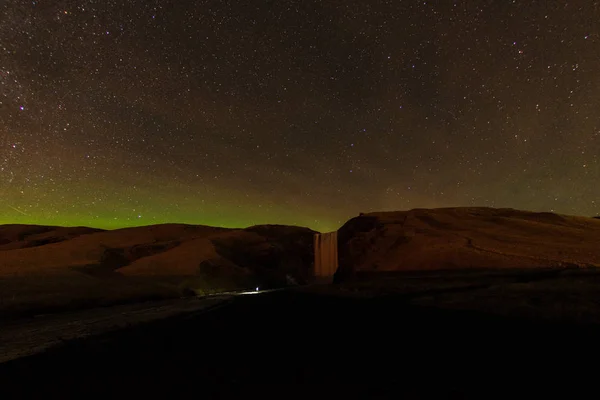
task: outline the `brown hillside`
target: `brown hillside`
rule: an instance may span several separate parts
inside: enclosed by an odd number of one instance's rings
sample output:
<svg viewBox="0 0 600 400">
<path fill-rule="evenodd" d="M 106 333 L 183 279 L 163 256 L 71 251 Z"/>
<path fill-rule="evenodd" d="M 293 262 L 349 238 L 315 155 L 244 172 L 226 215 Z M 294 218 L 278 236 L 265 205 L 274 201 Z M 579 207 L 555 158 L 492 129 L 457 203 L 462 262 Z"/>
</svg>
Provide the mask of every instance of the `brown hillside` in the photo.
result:
<svg viewBox="0 0 600 400">
<path fill-rule="evenodd" d="M 188 240 L 205 237 L 225 231 L 227 229 L 202 226 L 194 226 L 178 224 L 165 224 L 105 231 L 98 231 L 83 235 L 76 236 L 56 243 L 51 243 L 34 247 L 24 246 L 9 250 L 0 252 L 0 276 L 10 276 L 43 273 L 66 273 L 71 270 L 84 268 L 90 272 L 113 270 L 120 268 L 139 258 L 150 256 L 164 251 Z M 4 244 L 10 249 L 11 243 Z M 61 228 L 69 230 L 74 228 Z"/>
<path fill-rule="evenodd" d="M 93 233 L 100 232 L 103 230 L 84 227 L 64 227 L 48 226 L 26 225 L 14 225 L 0 225 L 0 250 L 7 250 L 23 248 L 40 246 L 52 243 L 56 243 L 71 239 L 78 236 Z"/>
<path fill-rule="evenodd" d="M 307 282 L 313 256 L 312 249 L 313 231 L 306 228 L 283 226 L 260 226 L 243 229 L 232 229 L 176 224 L 166 224 L 105 231 L 86 228 L 66 228 L 14 225 L 0 227 L 0 237 L 3 241 L 0 250 L 0 316 L 86 307 L 155 298 L 171 297 L 189 293 L 253 288 L 257 286 L 264 288 Z"/>
<path fill-rule="evenodd" d="M 550 213 L 537 213 L 506 209 L 478 208 L 444 208 L 440 209 L 419 209 L 403 212 L 385 212 L 364 214 L 349 221 L 339 230 L 340 268 L 336 277 L 338 280 L 351 276 L 356 272 L 428 270 L 482 268 L 574 267 L 600 266 L 600 221 L 592 218 L 559 215 Z"/>
<path fill-rule="evenodd" d="M 312 260 L 312 231 L 305 228 L 282 226 L 259 226 L 244 229 L 224 231 L 206 237 L 189 240 L 155 255 L 138 259 L 119 269 L 120 274 L 131 276 L 158 276 L 163 275 L 194 276 L 197 282 L 203 281 L 204 285 L 222 287 L 241 286 L 245 287 L 259 283 L 276 286 L 286 283 L 290 277 L 296 283 L 306 283 L 309 279 L 309 271 Z M 223 280 L 232 280 L 229 284 Z"/>
<path fill-rule="evenodd" d="M 39 275 L 61 275 L 79 273 L 95 276 L 119 275 L 128 276 L 218 276 L 226 280 L 227 276 L 255 274 L 263 275 L 269 279 L 275 275 L 279 281 L 289 273 L 295 279 L 306 281 L 308 268 L 312 259 L 312 231 L 305 228 L 282 226 L 261 226 L 244 229 L 232 229 L 176 224 L 165 224 L 108 231 L 93 230 L 86 228 L 65 228 L 25 226 L 0 227 L 5 242 L 0 252 L 0 277 Z M 45 244 L 39 241 L 44 238 L 61 238 Z M 37 247 L 30 244 L 34 241 L 38 241 Z"/>
</svg>

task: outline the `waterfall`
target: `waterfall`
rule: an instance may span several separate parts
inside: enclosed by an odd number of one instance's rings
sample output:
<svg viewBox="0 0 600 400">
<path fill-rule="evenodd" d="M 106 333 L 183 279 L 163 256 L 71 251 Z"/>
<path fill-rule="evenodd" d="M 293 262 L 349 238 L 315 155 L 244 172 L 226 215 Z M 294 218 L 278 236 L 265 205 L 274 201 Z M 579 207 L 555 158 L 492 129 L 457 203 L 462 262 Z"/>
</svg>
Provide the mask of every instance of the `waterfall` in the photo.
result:
<svg viewBox="0 0 600 400">
<path fill-rule="evenodd" d="M 314 253 L 315 257 L 314 266 L 314 273 L 315 277 L 333 277 L 338 267 L 338 254 L 337 231 L 326 233 L 318 233 L 314 235 Z"/>
</svg>

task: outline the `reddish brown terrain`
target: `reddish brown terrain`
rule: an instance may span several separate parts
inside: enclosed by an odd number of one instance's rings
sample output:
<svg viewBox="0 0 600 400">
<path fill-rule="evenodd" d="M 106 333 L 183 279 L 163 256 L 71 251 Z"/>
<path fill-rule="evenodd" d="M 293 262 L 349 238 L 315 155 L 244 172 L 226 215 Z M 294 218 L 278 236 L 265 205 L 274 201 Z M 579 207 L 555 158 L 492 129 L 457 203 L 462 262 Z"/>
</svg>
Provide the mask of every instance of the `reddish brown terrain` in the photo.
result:
<svg viewBox="0 0 600 400">
<path fill-rule="evenodd" d="M 313 259 L 313 231 L 307 228 L 271 225 L 234 229 L 178 224 L 165 224 L 106 231 L 82 227 L 71 228 L 17 225 L 0 226 L 0 316 L 30 312 L 38 313 L 66 308 L 73 309 L 141 300 L 168 298 L 197 293 L 201 294 L 257 287 L 268 288 L 311 282 Z M 340 267 L 336 274 L 337 281 L 361 275 L 409 271 L 554 268 L 584 268 L 600 266 L 600 219 L 489 208 L 447 208 L 363 214 L 348 221 L 338 232 Z"/>
<path fill-rule="evenodd" d="M 336 285 L 310 285 L 284 290 L 177 299 L 181 295 L 260 285 L 264 288 L 311 281 L 313 232 L 306 228 L 271 226 L 231 229 L 181 225 L 163 225 L 106 231 L 83 228 L 0 226 L 0 316 L 29 317 L 0 319 L 0 386 L 5 398 L 37 398 L 52 393 L 61 398 L 85 398 L 92 394 L 109 398 L 184 398 L 197 393 L 206 398 L 379 398 L 491 398 L 557 396 L 576 398 L 590 393 L 586 384 L 597 390 L 583 357 L 595 361 L 600 322 L 600 223 L 599 219 L 489 208 L 457 208 L 364 214 L 347 222 L 338 232 L 340 267 Z"/>
<path fill-rule="evenodd" d="M 312 231 L 306 228 L 271 225 L 250 227 L 245 229 L 233 229 L 177 224 L 166 224 L 105 231 L 79 227 L 72 228 L 18 225 L 0 226 L 0 313 L 18 313 L 25 310 L 45 311 L 65 307 L 77 308 L 90 305 L 100 305 L 139 299 L 173 297 L 195 292 L 200 293 L 228 290 L 252 288 L 259 285 L 264 288 L 307 282 L 312 258 Z"/>
<path fill-rule="evenodd" d="M 580 268 L 600 266 L 600 219 L 561 215 L 549 213 L 538 213 L 506 209 L 478 208 L 443 208 L 439 209 L 418 209 L 402 212 L 386 212 L 363 214 L 347 222 L 339 231 L 340 269 L 336 277 L 342 280 L 357 273 L 404 271 L 450 270 L 483 268 L 488 269 L 507 268 L 576 267 Z"/>
</svg>

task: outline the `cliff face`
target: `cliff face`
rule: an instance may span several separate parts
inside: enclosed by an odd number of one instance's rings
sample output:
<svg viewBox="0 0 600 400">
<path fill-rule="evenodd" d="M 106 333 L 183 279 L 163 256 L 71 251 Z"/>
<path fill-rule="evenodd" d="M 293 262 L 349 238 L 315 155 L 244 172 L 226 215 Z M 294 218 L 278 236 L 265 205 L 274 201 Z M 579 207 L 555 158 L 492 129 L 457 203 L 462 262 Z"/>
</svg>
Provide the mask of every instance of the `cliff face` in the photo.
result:
<svg viewBox="0 0 600 400">
<path fill-rule="evenodd" d="M 358 273 L 370 273 L 395 271 L 494 268 L 577 267 L 600 266 L 600 221 L 593 218 L 566 216 L 549 213 L 537 213 L 506 209 L 478 208 L 446 208 L 442 209 L 418 209 L 402 212 L 387 212 L 363 214 L 348 221 L 339 231 L 339 245 L 340 265 L 335 278 L 337 282 L 350 279 Z"/>
<path fill-rule="evenodd" d="M 344 224 L 338 231 L 338 262 L 339 266 L 334 276 L 334 282 L 342 281 L 354 277 L 357 267 L 367 262 L 366 258 L 370 255 L 377 236 L 379 236 L 384 228 L 384 223 L 376 215 L 367 215 L 361 214 L 361 216 L 353 218 Z"/>
<path fill-rule="evenodd" d="M 244 229 L 243 233 L 236 235 L 222 235 L 215 237 L 212 241 L 217 253 L 222 257 L 234 263 L 256 271 L 263 277 L 263 285 L 272 286 L 278 286 L 295 283 L 300 284 L 305 284 L 310 282 L 312 278 L 311 274 L 314 255 L 313 248 L 313 231 L 307 228 L 294 227 L 277 225 L 261 225 Z"/>
</svg>

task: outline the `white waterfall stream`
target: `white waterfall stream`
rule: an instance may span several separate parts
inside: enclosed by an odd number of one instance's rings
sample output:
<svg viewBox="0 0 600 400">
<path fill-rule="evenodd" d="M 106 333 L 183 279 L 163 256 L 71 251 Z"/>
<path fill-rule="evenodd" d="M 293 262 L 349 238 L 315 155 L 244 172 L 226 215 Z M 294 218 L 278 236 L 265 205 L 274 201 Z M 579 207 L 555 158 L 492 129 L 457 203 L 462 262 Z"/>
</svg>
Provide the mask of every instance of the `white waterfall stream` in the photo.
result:
<svg viewBox="0 0 600 400">
<path fill-rule="evenodd" d="M 315 277 L 333 277 L 338 267 L 338 254 L 337 231 L 315 234 L 314 239 L 314 253 L 315 257 L 314 266 L 314 273 Z"/>
</svg>

